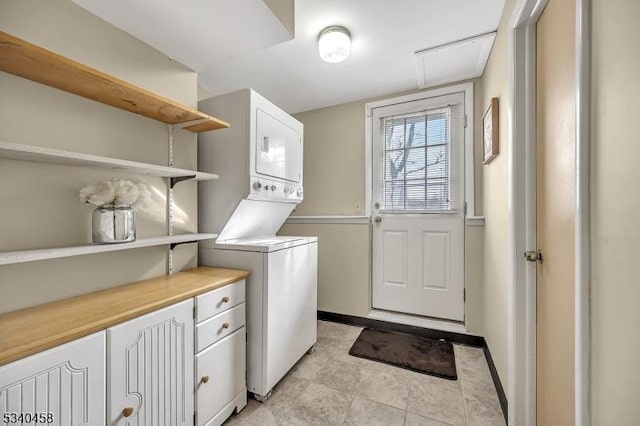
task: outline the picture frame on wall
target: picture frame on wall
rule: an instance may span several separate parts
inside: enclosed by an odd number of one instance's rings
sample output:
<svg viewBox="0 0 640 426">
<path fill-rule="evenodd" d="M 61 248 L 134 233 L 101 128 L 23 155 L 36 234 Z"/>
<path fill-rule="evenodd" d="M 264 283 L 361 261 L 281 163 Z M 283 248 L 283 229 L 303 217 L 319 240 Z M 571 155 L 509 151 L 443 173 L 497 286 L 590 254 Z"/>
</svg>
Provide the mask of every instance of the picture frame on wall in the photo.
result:
<svg viewBox="0 0 640 426">
<path fill-rule="evenodd" d="M 499 154 L 499 101 L 497 97 L 492 98 L 489 106 L 483 117 L 483 164 L 488 164 Z"/>
</svg>

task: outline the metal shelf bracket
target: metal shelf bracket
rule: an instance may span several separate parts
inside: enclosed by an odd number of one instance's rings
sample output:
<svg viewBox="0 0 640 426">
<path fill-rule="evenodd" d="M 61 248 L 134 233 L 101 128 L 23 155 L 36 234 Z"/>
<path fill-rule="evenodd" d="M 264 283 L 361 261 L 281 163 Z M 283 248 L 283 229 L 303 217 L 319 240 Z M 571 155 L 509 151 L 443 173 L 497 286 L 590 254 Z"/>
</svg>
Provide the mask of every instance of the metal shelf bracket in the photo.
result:
<svg viewBox="0 0 640 426">
<path fill-rule="evenodd" d="M 171 168 L 173 165 L 173 142 L 174 132 L 177 130 L 194 125 L 205 123 L 209 121 L 209 119 L 204 118 L 202 119 L 193 120 L 181 123 L 173 124 L 168 125 L 168 136 L 169 142 L 168 146 L 169 152 L 169 159 L 168 163 Z"/>
<path fill-rule="evenodd" d="M 191 241 L 186 241 L 170 243 L 170 250 L 174 250 L 178 245 L 194 243 L 198 242 L 196 241 L 198 240 L 195 240 Z"/>
<path fill-rule="evenodd" d="M 173 129 L 183 129 L 183 128 L 195 125 L 209 122 L 209 118 L 205 118 L 201 119 L 198 119 L 176 124 L 171 125 Z"/>
<path fill-rule="evenodd" d="M 173 177 L 169 178 L 170 188 L 171 189 L 173 189 L 177 183 L 187 180 L 193 179 L 197 176 L 195 175 L 191 175 L 187 176 Z"/>
</svg>

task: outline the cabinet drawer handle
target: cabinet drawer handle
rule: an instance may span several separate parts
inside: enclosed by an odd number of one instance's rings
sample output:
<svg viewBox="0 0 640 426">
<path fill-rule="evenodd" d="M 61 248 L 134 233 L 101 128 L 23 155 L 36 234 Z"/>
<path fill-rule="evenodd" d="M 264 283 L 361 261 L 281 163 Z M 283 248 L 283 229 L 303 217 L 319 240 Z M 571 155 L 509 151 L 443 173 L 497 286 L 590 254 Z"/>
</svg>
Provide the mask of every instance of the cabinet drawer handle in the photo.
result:
<svg viewBox="0 0 640 426">
<path fill-rule="evenodd" d="M 222 302 L 224 303 L 228 303 L 230 301 L 229 297 L 226 296 L 222 298 Z"/>
<path fill-rule="evenodd" d="M 130 407 L 125 407 L 122 412 L 123 416 L 126 418 L 132 415 L 134 410 L 134 408 Z"/>
<path fill-rule="evenodd" d="M 206 375 L 202 377 L 201 380 L 202 383 L 208 383 L 209 379 L 209 377 L 210 376 Z"/>
<path fill-rule="evenodd" d="M 230 325 L 229 323 L 223 323 L 222 325 L 222 329 L 228 329 Z"/>
</svg>

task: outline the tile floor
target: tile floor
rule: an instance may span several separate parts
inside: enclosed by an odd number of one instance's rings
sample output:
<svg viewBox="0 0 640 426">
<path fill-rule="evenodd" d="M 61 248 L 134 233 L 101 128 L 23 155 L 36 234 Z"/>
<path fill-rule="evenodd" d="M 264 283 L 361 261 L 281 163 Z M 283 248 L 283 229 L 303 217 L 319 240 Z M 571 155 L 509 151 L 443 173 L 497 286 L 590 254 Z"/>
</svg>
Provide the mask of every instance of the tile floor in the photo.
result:
<svg viewBox="0 0 640 426">
<path fill-rule="evenodd" d="M 379 363 L 350 356 L 348 351 L 360 332 L 361 328 L 323 321 L 319 321 L 316 351 L 310 355 L 305 355 L 274 389 L 270 398 L 263 404 L 249 398 L 248 405 L 238 414 L 231 417 L 224 425 L 253 425 L 260 426 L 283 425 L 326 425 L 437 426 L 458 425 L 481 426 L 505 425 L 495 389 L 482 349 L 454 345 L 458 375 L 458 381 L 442 379 Z"/>
</svg>

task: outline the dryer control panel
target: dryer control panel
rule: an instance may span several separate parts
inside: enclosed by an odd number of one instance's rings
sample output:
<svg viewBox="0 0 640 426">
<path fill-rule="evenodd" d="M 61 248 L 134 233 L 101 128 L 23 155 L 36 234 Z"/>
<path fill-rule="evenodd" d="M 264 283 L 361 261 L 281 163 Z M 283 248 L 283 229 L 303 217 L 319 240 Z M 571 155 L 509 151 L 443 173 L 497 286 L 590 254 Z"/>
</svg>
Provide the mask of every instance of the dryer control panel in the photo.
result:
<svg viewBox="0 0 640 426">
<path fill-rule="evenodd" d="M 251 184 L 250 193 L 247 198 L 253 200 L 274 201 L 298 203 L 303 200 L 304 192 L 302 186 L 297 185 L 279 180 L 261 179 L 257 179 L 253 178 Z"/>
</svg>

